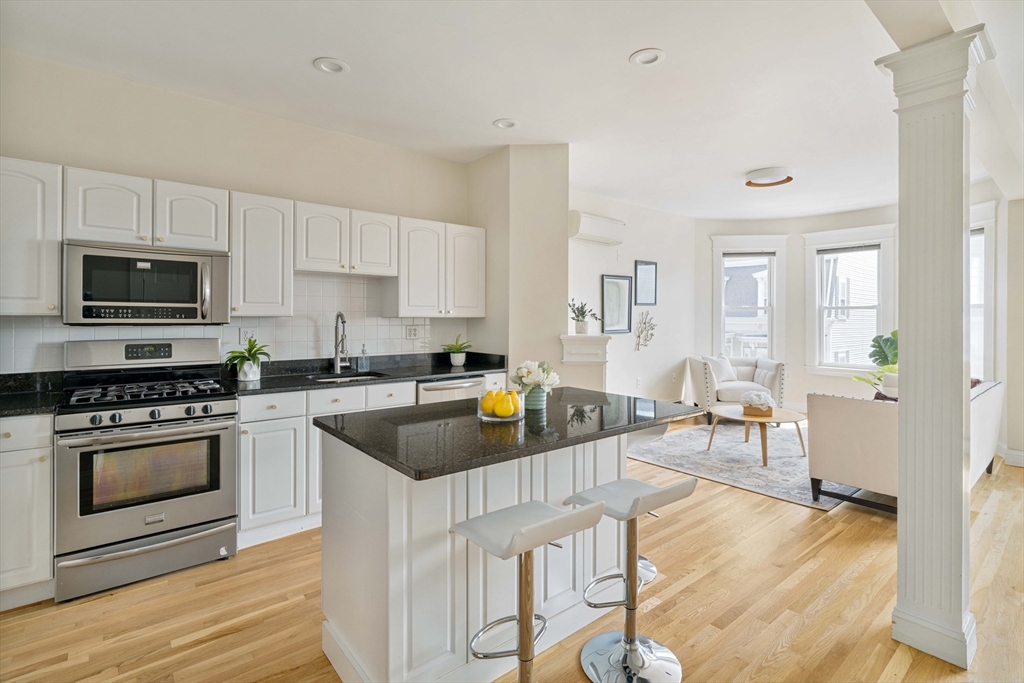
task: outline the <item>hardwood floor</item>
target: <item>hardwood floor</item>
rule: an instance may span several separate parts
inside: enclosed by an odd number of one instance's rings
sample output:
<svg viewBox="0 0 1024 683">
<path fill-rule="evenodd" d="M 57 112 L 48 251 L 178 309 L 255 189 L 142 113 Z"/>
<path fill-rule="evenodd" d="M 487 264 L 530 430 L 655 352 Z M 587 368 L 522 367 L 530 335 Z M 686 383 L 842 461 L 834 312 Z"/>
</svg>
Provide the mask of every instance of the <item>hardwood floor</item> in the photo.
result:
<svg viewBox="0 0 1024 683">
<path fill-rule="evenodd" d="M 984 477 L 972 494 L 972 608 L 978 620 L 978 654 L 969 673 L 890 640 L 890 616 L 895 600 L 895 516 L 844 503 L 828 514 L 703 480 L 693 496 L 664 511 L 660 519 L 641 519 L 641 551 L 657 564 L 660 576 L 641 593 L 640 630 L 670 647 L 683 661 L 685 681 L 1024 681 L 1024 469 L 1004 467 L 999 459 L 993 477 Z M 316 530 L 242 551 L 230 561 L 213 563 L 65 604 L 43 603 L 0 614 L 0 681 L 180 681 L 338 681 L 320 648 L 320 533 Z M 621 629 L 620 609 L 538 656 L 536 671 L 538 681 L 585 681 L 577 656 L 584 642 L 598 632 Z M 664 485 L 685 475 L 630 460 L 629 475 Z"/>
</svg>

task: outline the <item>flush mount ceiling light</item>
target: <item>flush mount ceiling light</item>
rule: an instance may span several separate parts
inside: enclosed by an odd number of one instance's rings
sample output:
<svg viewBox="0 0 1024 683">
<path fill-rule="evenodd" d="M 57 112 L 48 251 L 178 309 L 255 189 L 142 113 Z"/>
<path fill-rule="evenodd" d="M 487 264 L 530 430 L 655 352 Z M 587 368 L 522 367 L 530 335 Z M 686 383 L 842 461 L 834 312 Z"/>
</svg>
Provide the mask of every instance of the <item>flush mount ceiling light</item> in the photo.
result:
<svg viewBox="0 0 1024 683">
<path fill-rule="evenodd" d="M 339 74 L 349 72 L 351 68 L 347 64 L 335 58 L 323 57 L 316 59 L 313 63 L 314 67 L 326 73 L 333 74 Z"/>
<path fill-rule="evenodd" d="M 793 177 L 788 173 L 788 169 L 781 167 L 771 167 L 752 171 L 746 174 L 746 186 L 751 187 L 772 187 L 786 184 L 793 181 Z"/>
<path fill-rule="evenodd" d="M 652 66 L 665 60 L 666 55 L 663 50 L 655 48 L 647 48 L 636 51 L 628 58 L 631 63 L 642 66 Z"/>
<path fill-rule="evenodd" d="M 513 129 L 519 127 L 519 122 L 512 119 L 502 118 L 503 119 L 498 119 L 493 122 L 494 126 L 500 129 L 506 130 Z"/>
</svg>

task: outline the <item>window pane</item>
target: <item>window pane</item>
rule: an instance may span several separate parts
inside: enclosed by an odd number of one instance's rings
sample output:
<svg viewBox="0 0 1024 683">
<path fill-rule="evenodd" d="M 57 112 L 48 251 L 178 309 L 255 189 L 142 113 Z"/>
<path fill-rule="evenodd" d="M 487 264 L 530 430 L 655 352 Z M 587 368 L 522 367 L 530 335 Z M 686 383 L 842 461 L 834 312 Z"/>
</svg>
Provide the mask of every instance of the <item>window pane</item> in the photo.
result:
<svg viewBox="0 0 1024 683">
<path fill-rule="evenodd" d="M 772 256 L 730 257 L 726 255 L 723 259 L 724 290 L 724 304 L 725 308 L 742 307 L 763 307 L 771 305 L 771 280 L 770 275 Z"/>
<path fill-rule="evenodd" d="M 772 309 L 761 308 L 757 309 L 726 309 L 723 329 L 724 345 L 723 352 L 728 357 L 769 357 L 770 315 Z"/>
<path fill-rule="evenodd" d="M 984 305 L 971 305 L 970 310 L 970 374 L 972 378 L 985 379 L 984 331 Z"/>
<path fill-rule="evenodd" d="M 971 306 L 984 303 L 984 264 L 985 258 L 984 233 L 977 233 L 970 236 L 969 271 L 970 301 Z"/>
<path fill-rule="evenodd" d="M 869 357 L 872 338 L 878 334 L 877 308 L 864 309 L 823 309 L 819 318 L 822 333 L 820 363 L 830 365 L 874 365 Z"/>
<path fill-rule="evenodd" d="M 819 255 L 818 275 L 819 279 L 819 305 L 827 307 L 873 306 L 878 304 L 879 249 L 870 250 L 854 251 Z"/>
</svg>

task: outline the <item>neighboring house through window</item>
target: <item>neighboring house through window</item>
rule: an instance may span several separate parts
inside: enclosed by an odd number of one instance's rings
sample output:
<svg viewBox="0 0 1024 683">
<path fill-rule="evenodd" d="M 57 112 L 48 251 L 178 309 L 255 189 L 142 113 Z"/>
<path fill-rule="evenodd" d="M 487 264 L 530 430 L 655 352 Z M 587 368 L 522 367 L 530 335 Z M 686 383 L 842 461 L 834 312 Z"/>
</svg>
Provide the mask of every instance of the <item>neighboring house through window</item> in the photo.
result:
<svg viewBox="0 0 1024 683">
<path fill-rule="evenodd" d="M 786 235 L 747 235 L 743 236 L 713 236 L 714 264 L 713 346 L 715 354 L 722 353 L 729 357 L 766 357 L 782 360 L 784 351 L 785 257 Z"/>
</svg>

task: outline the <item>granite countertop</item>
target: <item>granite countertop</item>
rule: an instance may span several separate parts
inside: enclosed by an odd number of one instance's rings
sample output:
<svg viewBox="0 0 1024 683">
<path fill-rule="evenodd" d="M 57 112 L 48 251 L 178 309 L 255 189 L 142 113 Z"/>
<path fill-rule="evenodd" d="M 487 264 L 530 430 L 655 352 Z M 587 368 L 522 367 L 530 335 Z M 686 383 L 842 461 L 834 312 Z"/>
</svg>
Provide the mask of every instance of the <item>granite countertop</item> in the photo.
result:
<svg viewBox="0 0 1024 683">
<path fill-rule="evenodd" d="M 258 382 L 242 382 L 235 380 L 226 380 L 225 383 L 229 388 L 237 390 L 239 396 L 334 388 L 406 381 L 424 381 L 452 379 L 461 377 L 494 373 L 503 373 L 507 370 L 504 364 L 477 363 L 458 367 L 435 365 L 426 365 L 406 367 L 391 367 L 372 370 L 383 375 L 378 377 L 369 377 L 341 383 L 319 382 L 307 376 L 312 373 L 263 376 Z"/>
<path fill-rule="evenodd" d="M 476 418 L 477 400 L 470 399 L 314 418 L 314 424 L 320 429 L 413 479 L 422 480 L 443 476 L 644 429 L 701 413 L 702 409 L 673 403 L 559 386 L 547 397 L 547 411 L 528 411 L 525 419 L 517 423 L 485 423 Z M 444 427 L 444 437 L 438 439 L 438 430 Z"/>
<path fill-rule="evenodd" d="M 56 405 L 61 398 L 61 372 L 32 372 L 28 373 L 8 374 L 0 375 L 0 417 L 46 414 L 52 414 Z"/>
</svg>

